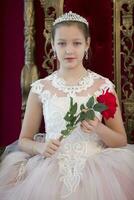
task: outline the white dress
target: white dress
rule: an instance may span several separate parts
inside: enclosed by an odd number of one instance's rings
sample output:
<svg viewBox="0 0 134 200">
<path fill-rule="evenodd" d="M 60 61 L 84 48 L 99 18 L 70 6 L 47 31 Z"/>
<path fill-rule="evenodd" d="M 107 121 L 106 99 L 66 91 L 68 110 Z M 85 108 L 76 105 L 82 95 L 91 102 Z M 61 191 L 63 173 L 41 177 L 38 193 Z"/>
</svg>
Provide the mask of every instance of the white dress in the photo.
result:
<svg viewBox="0 0 134 200">
<path fill-rule="evenodd" d="M 78 124 L 77 128 L 66 139 L 62 140 L 61 145 L 57 152 L 51 158 L 43 158 L 40 154 L 32 157 L 26 153 L 21 151 L 16 151 L 9 154 L 2 160 L 0 167 L 0 200 L 61 200 L 59 199 L 71 200 L 134 200 L 134 153 L 131 151 L 124 148 L 107 148 L 99 136 L 95 133 L 88 134 L 83 132 Z M 32 84 L 31 91 L 37 95 L 42 104 L 43 113 L 45 122 L 46 134 L 46 141 L 52 138 L 59 138 L 61 130 L 65 128 L 66 123 L 64 119 L 65 114 L 68 110 L 70 102 L 70 96 L 72 96 L 75 102 L 77 102 L 79 106 L 83 103 L 86 103 L 90 96 L 94 95 L 96 97 L 108 89 L 112 92 L 113 85 L 109 80 L 91 71 L 87 71 L 87 75 L 85 77 L 81 78 L 77 85 L 73 86 L 67 86 L 64 80 L 58 77 L 57 71 L 44 79 L 38 80 Z M 103 120 L 101 114 L 96 112 L 96 116 L 101 120 Z"/>
</svg>

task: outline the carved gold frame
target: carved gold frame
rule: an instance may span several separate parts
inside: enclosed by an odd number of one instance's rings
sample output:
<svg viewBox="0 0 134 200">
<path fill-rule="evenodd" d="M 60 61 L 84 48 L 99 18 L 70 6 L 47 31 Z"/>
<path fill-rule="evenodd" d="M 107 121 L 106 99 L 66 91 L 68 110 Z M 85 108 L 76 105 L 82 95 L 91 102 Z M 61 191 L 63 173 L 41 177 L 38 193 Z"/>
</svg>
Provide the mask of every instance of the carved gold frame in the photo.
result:
<svg viewBox="0 0 134 200">
<path fill-rule="evenodd" d="M 131 143 L 134 138 L 133 139 L 131 133 L 134 129 L 134 23 L 133 18 L 134 12 L 133 14 L 134 8 L 134 1 L 132 0 L 114 0 L 113 3 L 113 11 L 114 17 L 113 15 L 114 29 L 113 33 L 114 43 L 114 72 L 116 89 L 122 108 L 124 112 L 124 121 L 128 136 L 129 143 L 130 141 Z"/>
<path fill-rule="evenodd" d="M 24 35 L 25 37 L 24 42 L 25 56 L 24 65 L 21 72 L 21 81 L 22 99 L 22 121 L 23 119 L 24 113 L 25 111 L 28 94 L 30 89 L 30 85 L 33 81 L 38 79 L 38 72 L 37 67 L 35 64 L 34 54 L 35 50 L 35 41 L 34 37 L 35 33 L 35 26 L 34 24 L 35 20 L 34 16 L 35 16 L 34 4 L 33 3 L 34 0 L 24 0 Z"/>
<path fill-rule="evenodd" d="M 30 84 L 34 81 L 38 79 L 38 71 L 37 67 L 35 63 L 34 55 L 35 51 L 35 37 L 34 39 L 35 33 L 35 15 L 34 0 L 24 0 L 24 34 L 25 38 L 24 42 L 25 56 L 25 61 L 21 74 L 21 79 L 22 99 L 22 120 L 24 119 L 23 118 L 26 106 L 27 99 L 30 88 Z M 50 44 L 50 36 L 52 24 L 55 18 L 56 17 L 57 17 L 63 13 L 63 8 L 64 0 L 40 0 L 41 5 L 43 8 L 45 16 L 44 22 L 45 27 L 44 32 L 44 36 L 46 40 L 44 48 L 45 54 L 46 56 L 44 62 L 45 69 L 50 73 L 54 70 L 54 61 L 51 48 L 48 48 Z M 53 7 L 54 9 L 52 13 L 49 12 L 50 6 L 51 8 Z"/>
<path fill-rule="evenodd" d="M 113 16 L 114 22 L 114 29 L 113 33 L 114 39 L 114 72 L 116 88 L 120 101 L 121 99 L 121 54 L 123 53 L 121 49 L 121 34 L 122 29 L 123 31 L 123 26 L 127 29 L 123 32 L 125 33 L 124 37 L 132 37 L 133 31 L 134 33 L 133 18 L 133 12 L 132 10 L 134 5 L 134 1 L 132 0 L 114 0 L 113 2 L 114 7 L 113 10 L 114 18 Z M 128 12 L 123 11 L 123 10 L 122 6 L 125 4 L 128 5 L 129 8 Z M 131 25 L 132 26 L 131 33 L 130 33 L 129 29 Z M 131 50 L 128 49 L 129 52 L 132 53 Z M 121 10 L 122 12 L 122 17 L 121 14 Z M 134 43 L 131 44 L 134 45 Z M 122 19 L 122 24 L 121 22 Z"/>
<path fill-rule="evenodd" d="M 114 49 L 113 47 L 114 67 L 114 77 L 115 81 L 116 89 L 121 105 L 123 105 L 123 109 L 125 113 L 125 125 L 129 135 L 134 128 L 134 89 L 133 91 L 134 86 L 131 82 L 133 79 L 131 75 L 132 66 L 126 65 L 125 61 L 129 56 L 133 60 L 132 63 L 134 63 L 133 49 L 134 48 L 129 49 L 125 43 L 125 38 L 127 37 L 133 47 L 133 39 L 132 39 L 134 31 L 133 20 L 132 22 L 133 16 L 133 4 L 134 4 L 133 0 L 113 0 L 113 41 Z M 38 71 L 34 61 L 35 42 L 34 37 L 35 32 L 34 19 L 34 0 L 24 0 L 24 15 L 25 29 L 24 27 L 25 40 L 24 44 L 25 50 L 25 62 L 24 66 L 22 70 L 21 78 L 22 98 L 22 119 L 24 114 L 28 93 L 30 88 L 30 84 L 35 80 L 38 79 Z M 41 5 L 43 8 L 45 17 L 44 22 L 45 27 L 44 34 L 46 41 L 44 45 L 44 49 L 45 59 L 43 65 L 47 71 L 49 75 L 54 70 L 54 66 L 53 53 L 51 48 L 47 48 L 50 46 L 50 36 L 52 24 L 55 18 L 63 13 L 64 0 L 40 0 Z M 128 95 L 122 82 L 123 78 L 129 86 L 130 90 Z M 125 69 L 129 75 L 129 77 L 125 79 L 122 73 Z M 127 11 L 122 9 L 124 4 L 128 5 Z M 50 7 L 54 8 L 53 12 L 49 12 Z M 122 64 L 122 55 L 124 60 Z M 123 35 L 121 39 L 121 34 Z"/>
</svg>

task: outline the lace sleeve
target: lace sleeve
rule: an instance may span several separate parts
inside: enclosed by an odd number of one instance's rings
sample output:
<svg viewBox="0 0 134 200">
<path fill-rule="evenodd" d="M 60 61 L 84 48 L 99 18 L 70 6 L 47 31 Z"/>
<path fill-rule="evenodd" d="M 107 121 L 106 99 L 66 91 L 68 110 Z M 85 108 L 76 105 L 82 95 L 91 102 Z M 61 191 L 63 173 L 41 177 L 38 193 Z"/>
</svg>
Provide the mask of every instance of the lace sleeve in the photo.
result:
<svg viewBox="0 0 134 200">
<path fill-rule="evenodd" d="M 31 92 L 36 94 L 40 96 L 43 90 L 43 86 L 40 82 L 40 80 L 39 80 L 35 81 L 35 82 L 31 84 Z"/>
<path fill-rule="evenodd" d="M 105 81 L 105 83 L 103 84 L 101 89 L 104 91 L 106 91 L 108 89 L 110 89 L 108 90 L 112 92 L 114 90 L 115 86 L 110 80 L 106 78 Z"/>
<path fill-rule="evenodd" d="M 99 90 L 96 91 L 95 94 L 97 96 L 101 95 L 102 93 L 107 91 L 108 89 L 111 93 L 112 91 L 113 93 L 115 86 L 108 78 L 105 78 L 105 82 L 100 86 Z"/>
<path fill-rule="evenodd" d="M 47 101 L 51 95 L 50 91 L 48 91 L 48 90 L 44 88 L 44 86 L 41 82 L 41 80 L 39 80 L 35 81 L 35 82 L 31 84 L 31 92 L 38 95 L 39 98 L 42 103 L 45 103 L 46 99 Z"/>
</svg>

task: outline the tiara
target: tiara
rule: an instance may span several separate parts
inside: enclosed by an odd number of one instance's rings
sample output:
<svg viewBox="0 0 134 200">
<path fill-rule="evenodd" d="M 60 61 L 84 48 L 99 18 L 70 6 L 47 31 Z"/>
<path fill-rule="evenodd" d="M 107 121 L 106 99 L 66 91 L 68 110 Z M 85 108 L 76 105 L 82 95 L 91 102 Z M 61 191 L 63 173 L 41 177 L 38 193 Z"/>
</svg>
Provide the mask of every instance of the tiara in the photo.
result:
<svg viewBox="0 0 134 200">
<path fill-rule="evenodd" d="M 88 27 L 88 21 L 83 17 L 77 14 L 72 12 L 73 11 L 69 11 L 69 12 L 64 14 L 59 17 L 54 21 L 53 25 L 55 25 L 62 22 L 67 21 L 72 21 L 81 22 L 87 25 Z"/>
</svg>

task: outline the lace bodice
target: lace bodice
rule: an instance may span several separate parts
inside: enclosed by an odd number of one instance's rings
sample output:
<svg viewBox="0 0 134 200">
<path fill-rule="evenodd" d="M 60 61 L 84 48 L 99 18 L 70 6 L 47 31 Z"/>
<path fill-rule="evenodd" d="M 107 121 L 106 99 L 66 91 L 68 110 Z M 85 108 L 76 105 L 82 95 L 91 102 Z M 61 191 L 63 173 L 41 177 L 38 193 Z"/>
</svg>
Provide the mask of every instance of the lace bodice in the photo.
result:
<svg viewBox="0 0 134 200">
<path fill-rule="evenodd" d="M 65 114 L 68 110 L 70 102 L 70 98 L 68 97 L 72 96 L 75 102 L 79 103 L 78 104 L 78 108 L 82 103 L 86 103 L 90 96 L 94 95 L 96 97 L 101 94 L 108 89 L 112 90 L 113 88 L 113 84 L 108 79 L 101 76 L 93 72 L 88 70 L 87 75 L 80 79 L 77 85 L 69 86 L 71 85 L 67 86 L 65 81 L 59 77 L 57 71 L 55 72 L 51 75 L 43 79 L 41 79 L 37 81 L 32 84 L 32 89 L 31 89 L 33 93 L 37 94 L 42 104 L 45 123 L 47 136 L 47 139 L 52 138 L 56 138 L 60 136 L 60 131 L 64 129 L 66 124 L 63 118 L 64 118 Z M 101 119 L 101 114 L 96 112 L 96 115 Z"/>
<path fill-rule="evenodd" d="M 77 85 L 66 85 L 66 82 L 62 79 L 58 77 L 57 71 L 51 75 L 45 78 L 46 79 L 41 79 L 37 81 L 32 84 L 32 92 L 38 95 L 38 97 L 42 104 L 45 123 L 46 133 L 46 140 L 59 138 L 61 136 L 60 132 L 65 129 L 66 124 L 65 123 L 64 117 L 69 108 L 70 102 L 70 96 L 74 98 L 74 102 L 77 102 L 79 108 L 82 103 L 86 103 L 90 96 L 94 95 L 96 97 L 101 94 L 108 89 L 113 91 L 113 84 L 107 79 L 91 71 L 87 71 L 87 75 L 80 79 Z M 98 153 L 104 149 L 104 144 L 101 140 L 96 133 L 86 134 L 88 133 L 83 133 L 78 123 L 78 125 L 70 135 L 66 139 L 62 141 L 62 144 L 59 149 L 57 153 L 57 158 L 59 161 L 59 168 L 61 176 L 61 181 L 65 184 L 66 188 L 66 192 L 64 198 L 65 198 L 71 193 L 75 190 L 80 181 L 80 177 L 85 164 L 88 157 L 94 155 L 92 154 Z M 101 120 L 102 117 L 100 113 L 96 112 L 96 116 Z"/>
</svg>

